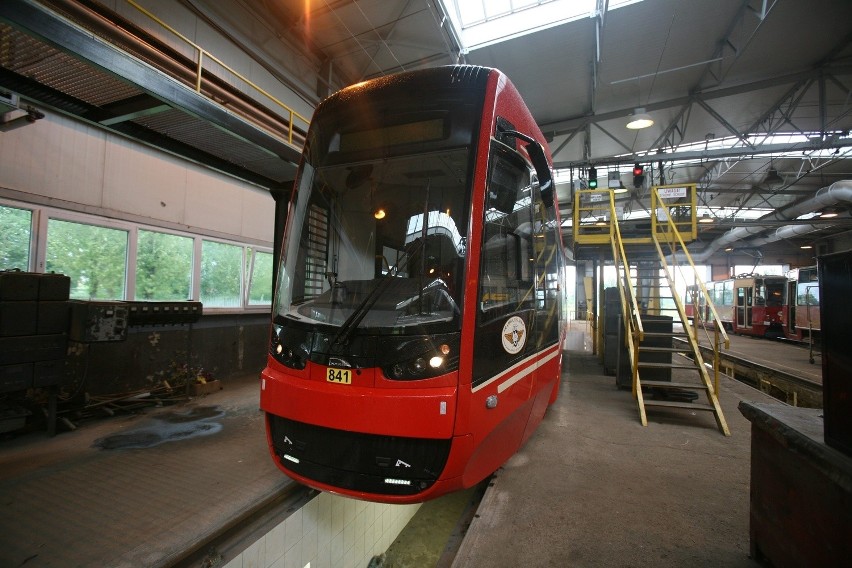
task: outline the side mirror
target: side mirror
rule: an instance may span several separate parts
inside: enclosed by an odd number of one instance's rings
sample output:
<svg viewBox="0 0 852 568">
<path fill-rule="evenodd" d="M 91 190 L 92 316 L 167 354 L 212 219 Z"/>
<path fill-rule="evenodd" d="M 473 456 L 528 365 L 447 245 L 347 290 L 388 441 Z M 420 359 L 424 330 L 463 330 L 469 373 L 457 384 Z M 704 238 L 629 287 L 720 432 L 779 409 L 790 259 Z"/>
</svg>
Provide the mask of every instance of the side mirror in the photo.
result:
<svg viewBox="0 0 852 568">
<path fill-rule="evenodd" d="M 526 148 L 536 172 L 538 179 L 540 192 L 542 201 L 547 208 L 552 208 L 554 199 L 554 185 L 551 171 L 545 155 L 543 147 L 537 142 L 533 141 L 527 144 Z"/>
<path fill-rule="evenodd" d="M 507 130 L 502 132 L 503 136 L 509 136 L 520 139 L 527 143 L 526 148 L 536 172 L 539 184 L 539 189 L 542 201 L 547 208 L 553 207 L 554 186 L 552 174 L 547 160 L 542 145 L 529 136 L 514 130 Z"/>
</svg>

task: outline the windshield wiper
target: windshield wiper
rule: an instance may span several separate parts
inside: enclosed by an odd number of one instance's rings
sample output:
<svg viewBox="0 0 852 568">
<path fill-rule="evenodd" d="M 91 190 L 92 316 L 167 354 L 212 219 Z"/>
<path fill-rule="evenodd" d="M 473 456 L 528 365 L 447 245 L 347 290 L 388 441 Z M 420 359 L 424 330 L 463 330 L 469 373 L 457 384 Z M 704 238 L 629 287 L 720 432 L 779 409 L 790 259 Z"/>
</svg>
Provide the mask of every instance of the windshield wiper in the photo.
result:
<svg viewBox="0 0 852 568">
<path fill-rule="evenodd" d="M 421 239 L 408 253 L 403 262 L 393 267 L 384 274 L 378 283 L 356 307 L 350 315 L 341 325 L 338 331 L 331 342 L 332 346 L 339 345 L 345 345 L 348 341 L 351 334 L 360 324 L 399 272 L 406 268 L 411 258 L 417 254 L 424 245 L 425 240 Z"/>
</svg>

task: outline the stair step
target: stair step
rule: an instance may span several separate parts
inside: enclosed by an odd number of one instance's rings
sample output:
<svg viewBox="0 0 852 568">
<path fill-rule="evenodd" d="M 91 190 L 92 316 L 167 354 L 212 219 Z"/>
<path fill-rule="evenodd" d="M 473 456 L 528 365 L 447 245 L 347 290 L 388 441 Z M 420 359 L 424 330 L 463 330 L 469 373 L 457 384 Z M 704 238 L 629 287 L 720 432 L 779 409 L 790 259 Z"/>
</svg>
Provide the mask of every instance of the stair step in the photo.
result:
<svg viewBox="0 0 852 568">
<path fill-rule="evenodd" d="M 690 335 L 686 332 L 644 332 L 645 337 L 687 337 Z"/>
<path fill-rule="evenodd" d="M 658 368 L 681 369 L 697 369 L 697 367 L 694 363 L 689 365 L 683 364 L 658 363 L 652 362 L 642 362 L 641 359 L 638 363 L 638 368 Z"/>
<path fill-rule="evenodd" d="M 640 379 L 640 383 L 642 387 L 651 387 L 662 388 L 679 389 L 706 390 L 706 386 L 702 384 L 665 381 L 645 380 Z"/>
<path fill-rule="evenodd" d="M 684 345 L 680 347 L 669 347 L 649 346 L 645 346 L 639 345 L 639 351 L 644 352 L 660 352 L 681 353 L 685 353 L 687 352 L 691 354 L 691 349 L 689 345 L 684 343 Z"/>
<path fill-rule="evenodd" d="M 671 407 L 714 412 L 715 410 L 712 405 L 701 403 L 694 403 L 651 399 L 649 400 L 644 400 L 644 405 L 647 407 L 651 406 L 664 407 Z"/>
</svg>

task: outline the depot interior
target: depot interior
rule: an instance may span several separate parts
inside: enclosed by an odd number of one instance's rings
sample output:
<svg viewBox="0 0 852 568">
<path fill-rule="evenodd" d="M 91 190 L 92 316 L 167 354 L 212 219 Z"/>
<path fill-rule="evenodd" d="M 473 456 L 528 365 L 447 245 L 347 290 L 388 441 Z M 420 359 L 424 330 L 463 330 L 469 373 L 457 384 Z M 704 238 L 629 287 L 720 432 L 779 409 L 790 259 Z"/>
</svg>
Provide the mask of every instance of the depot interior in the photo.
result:
<svg viewBox="0 0 852 568">
<path fill-rule="evenodd" d="M 71 342 L 41 345 L 48 357 L 35 384 L 14 364 L 3 364 L 0 430 L 10 433 L 43 417 L 16 411 L 40 389 L 60 388 L 44 404 L 67 404 L 74 396 L 107 397 L 189 382 L 211 382 L 260 371 L 266 359 L 274 266 L 290 192 L 313 108 L 328 95 L 348 85 L 397 72 L 460 63 L 499 68 L 514 82 L 551 146 L 563 239 L 570 254 L 567 278 L 572 319 L 583 320 L 597 313 L 603 286 L 613 286 L 615 270 L 608 260 L 577 252 L 574 203 L 579 192 L 593 188 L 613 190 L 614 215 L 625 227 L 648 220 L 652 186 L 695 186 L 697 236 L 688 248 L 705 283 L 745 274 L 782 275 L 818 264 L 820 257 L 852 250 L 852 4 L 847 2 L 625 0 L 472 2 L 458 0 L 387 2 L 356 0 L 245 2 L 239 0 L 5 0 L 0 11 L 0 269 L 70 275 L 70 299 L 79 301 L 69 321 L 28 318 L 28 308 L 3 299 L 0 331 L 10 352 L 19 336 L 54 335 L 56 325 L 68 325 Z"/>
</svg>

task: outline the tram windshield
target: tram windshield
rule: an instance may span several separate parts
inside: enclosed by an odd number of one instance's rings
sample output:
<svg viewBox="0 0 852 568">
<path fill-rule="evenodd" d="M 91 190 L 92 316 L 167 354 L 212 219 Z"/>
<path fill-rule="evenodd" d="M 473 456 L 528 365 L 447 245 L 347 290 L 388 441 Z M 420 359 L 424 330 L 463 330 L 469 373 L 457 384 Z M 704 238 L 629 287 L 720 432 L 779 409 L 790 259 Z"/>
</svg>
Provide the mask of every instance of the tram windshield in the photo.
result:
<svg viewBox="0 0 852 568">
<path fill-rule="evenodd" d="M 466 242 L 468 150 L 463 148 L 314 167 L 307 163 L 303 166 L 285 260 L 280 272 L 276 321 L 346 328 L 346 332 L 367 328 L 376 333 L 415 333 L 411 326 L 426 326 L 423 332 L 458 331 Z"/>
</svg>

